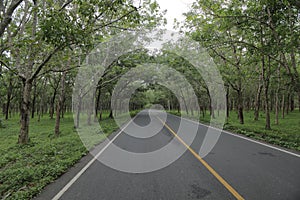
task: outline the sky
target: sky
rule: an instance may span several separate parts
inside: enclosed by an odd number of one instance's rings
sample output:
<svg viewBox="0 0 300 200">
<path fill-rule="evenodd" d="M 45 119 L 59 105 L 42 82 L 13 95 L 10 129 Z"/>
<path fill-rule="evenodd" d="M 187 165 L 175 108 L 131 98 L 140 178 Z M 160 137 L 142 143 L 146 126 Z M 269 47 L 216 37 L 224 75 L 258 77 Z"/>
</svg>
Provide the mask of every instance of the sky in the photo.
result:
<svg viewBox="0 0 300 200">
<path fill-rule="evenodd" d="M 160 6 L 161 10 L 167 10 L 165 17 L 166 18 L 168 23 L 165 27 L 169 30 L 174 30 L 173 27 L 174 23 L 174 18 L 177 18 L 178 21 L 182 21 L 184 20 L 184 16 L 182 14 L 188 11 L 189 11 L 189 6 L 196 0 L 156 0 Z"/>
<path fill-rule="evenodd" d="M 178 30 L 177 30 L 173 28 L 174 24 L 174 18 L 176 18 L 178 22 L 184 21 L 185 18 L 182 13 L 189 12 L 191 4 L 197 0 L 156 0 L 160 7 L 161 11 L 166 10 L 167 10 L 167 13 L 163 16 L 167 19 L 167 23 L 164 28 L 165 28 L 170 31 L 164 33 L 164 34 L 161 39 L 162 40 L 155 40 L 150 44 L 146 48 L 153 49 L 158 49 L 163 46 L 161 45 L 164 43 L 169 41 L 169 40 L 178 38 L 177 34 L 174 35 L 174 33 L 178 33 Z M 136 4 L 140 3 L 140 0 L 136 0 Z"/>
</svg>

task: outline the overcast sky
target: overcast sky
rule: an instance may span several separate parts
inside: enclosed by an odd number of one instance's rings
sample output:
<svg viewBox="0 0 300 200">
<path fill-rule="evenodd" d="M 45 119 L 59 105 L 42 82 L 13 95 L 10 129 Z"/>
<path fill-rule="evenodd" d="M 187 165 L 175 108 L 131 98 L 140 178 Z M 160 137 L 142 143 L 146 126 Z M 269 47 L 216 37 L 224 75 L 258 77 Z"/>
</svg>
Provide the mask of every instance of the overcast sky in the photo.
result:
<svg viewBox="0 0 300 200">
<path fill-rule="evenodd" d="M 168 22 L 168 23 L 166 26 L 166 28 L 170 30 L 174 30 L 173 27 L 174 18 L 177 18 L 178 21 L 183 21 L 185 16 L 181 15 L 189 10 L 189 6 L 196 0 L 156 0 L 160 6 L 162 10 L 167 10 L 166 16 L 165 16 Z"/>
</svg>

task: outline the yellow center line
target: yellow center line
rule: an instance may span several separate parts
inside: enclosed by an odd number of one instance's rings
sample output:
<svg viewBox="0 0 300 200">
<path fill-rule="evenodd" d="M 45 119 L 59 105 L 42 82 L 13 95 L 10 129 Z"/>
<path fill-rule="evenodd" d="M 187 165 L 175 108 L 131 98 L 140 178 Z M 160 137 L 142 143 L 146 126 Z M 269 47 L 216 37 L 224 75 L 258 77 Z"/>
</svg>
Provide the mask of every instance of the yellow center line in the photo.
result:
<svg viewBox="0 0 300 200">
<path fill-rule="evenodd" d="M 192 154 L 195 157 L 202 163 L 219 182 L 237 199 L 240 200 L 244 200 L 244 198 L 231 186 L 228 183 L 205 161 L 189 146 L 172 130 L 169 126 L 158 117 L 157 117 L 166 128 L 182 143 Z"/>
</svg>

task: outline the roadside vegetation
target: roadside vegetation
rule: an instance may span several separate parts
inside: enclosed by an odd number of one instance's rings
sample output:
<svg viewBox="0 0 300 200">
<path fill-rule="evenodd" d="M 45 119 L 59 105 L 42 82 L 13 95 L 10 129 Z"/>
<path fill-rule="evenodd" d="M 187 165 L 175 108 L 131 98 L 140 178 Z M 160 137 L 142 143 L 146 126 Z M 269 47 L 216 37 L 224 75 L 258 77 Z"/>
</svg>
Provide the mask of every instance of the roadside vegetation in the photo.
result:
<svg viewBox="0 0 300 200">
<path fill-rule="evenodd" d="M 225 124 L 224 129 L 227 130 L 250 137 L 255 139 L 260 140 L 286 148 L 300 151 L 300 113 L 297 109 L 295 112 L 292 112 L 283 119 L 281 121 L 280 125 L 275 122 L 275 113 L 270 113 L 271 122 L 272 130 L 267 130 L 264 128 L 265 118 L 262 113 L 261 119 L 256 121 L 253 120 L 253 116 L 254 112 L 253 111 L 245 112 L 245 124 L 240 124 L 237 119 L 237 113 L 232 113 L 228 120 L 227 124 Z"/>
<path fill-rule="evenodd" d="M 240 124 L 238 118 L 238 114 L 235 112 L 231 112 L 230 116 L 227 120 L 224 125 L 223 130 L 227 130 L 234 133 L 243 135 L 257 140 L 262 141 L 279 146 L 289 149 L 300 151 L 300 111 L 296 110 L 290 113 L 282 120 L 280 125 L 277 125 L 274 120 L 275 118 L 275 114 L 271 112 L 271 120 L 272 130 L 266 130 L 264 127 L 264 113 L 261 114 L 261 119 L 257 121 L 253 120 L 254 111 L 247 111 L 244 113 L 245 117 L 245 124 Z M 199 122 L 205 124 L 210 125 L 211 116 L 207 113 L 200 116 Z M 174 110 L 169 112 L 170 113 L 181 117 L 181 114 Z"/>
<path fill-rule="evenodd" d="M 74 122 L 72 114 L 67 113 L 62 120 L 60 137 L 55 137 L 53 133 L 54 131 L 55 120 L 52 120 L 47 117 L 42 118 L 39 122 L 35 119 L 31 121 L 30 136 L 31 134 L 30 143 L 22 145 L 16 143 L 19 127 L 19 116 L 17 115 L 2 123 L 6 127 L 0 129 L 0 155 L 0 195 L 2 199 L 30 199 L 39 193 L 43 187 L 52 182 L 66 171 L 77 162 L 80 158 L 88 153 L 88 149 L 83 145 L 74 127 Z M 103 139 L 119 128 L 113 119 L 109 118 L 109 112 L 103 112 L 103 120 L 100 122 L 103 132 L 98 134 L 103 135 Z"/>
</svg>

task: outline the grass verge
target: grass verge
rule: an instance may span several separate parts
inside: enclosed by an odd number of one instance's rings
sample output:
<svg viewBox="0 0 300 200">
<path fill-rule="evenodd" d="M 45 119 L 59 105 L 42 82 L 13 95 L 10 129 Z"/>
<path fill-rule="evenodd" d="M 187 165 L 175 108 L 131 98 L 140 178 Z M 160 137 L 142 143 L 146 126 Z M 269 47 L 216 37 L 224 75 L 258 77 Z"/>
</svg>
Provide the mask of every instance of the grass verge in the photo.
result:
<svg viewBox="0 0 300 200">
<path fill-rule="evenodd" d="M 258 121 L 254 121 L 254 111 L 244 112 L 244 124 L 239 124 L 237 113 L 233 111 L 231 112 L 228 120 L 224 125 L 223 129 L 235 133 L 244 135 L 251 138 L 280 146 L 286 148 L 295 150 L 300 151 L 300 111 L 296 110 L 286 115 L 284 119 L 279 119 L 279 123 L 277 126 L 275 123 L 275 118 L 274 113 L 271 113 L 271 130 L 265 130 L 265 115 L 261 111 L 260 116 Z M 201 114 L 200 118 L 200 122 L 206 124 L 210 124 L 210 116 L 208 113 L 203 117 Z M 172 111 L 170 113 L 178 116 L 182 115 L 176 111 Z"/>
<path fill-rule="evenodd" d="M 53 181 L 65 172 L 79 160 L 82 156 L 86 155 L 88 151 L 82 143 L 74 127 L 74 123 L 72 115 L 68 114 L 61 120 L 61 134 L 58 138 L 54 137 L 54 129 L 55 119 L 51 120 L 46 117 L 42 118 L 40 122 L 34 119 L 31 120 L 30 125 L 30 143 L 26 145 L 21 145 L 17 144 L 17 140 L 20 126 L 18 117 L 14 117 L 8 120 L 2 120 L 2 128 L 0 128 L 0 152 L 1 156 L 0 161 L 0 191 L 1 199 L 30 199 L 39 193 L 45 186 Z M 113 119 L 108 119 L 106 112 L 103 116 L 104 120 L 100 122 L 102 129 L 106 136 L 117 130 L 118 127 Z"/>
</svg>

